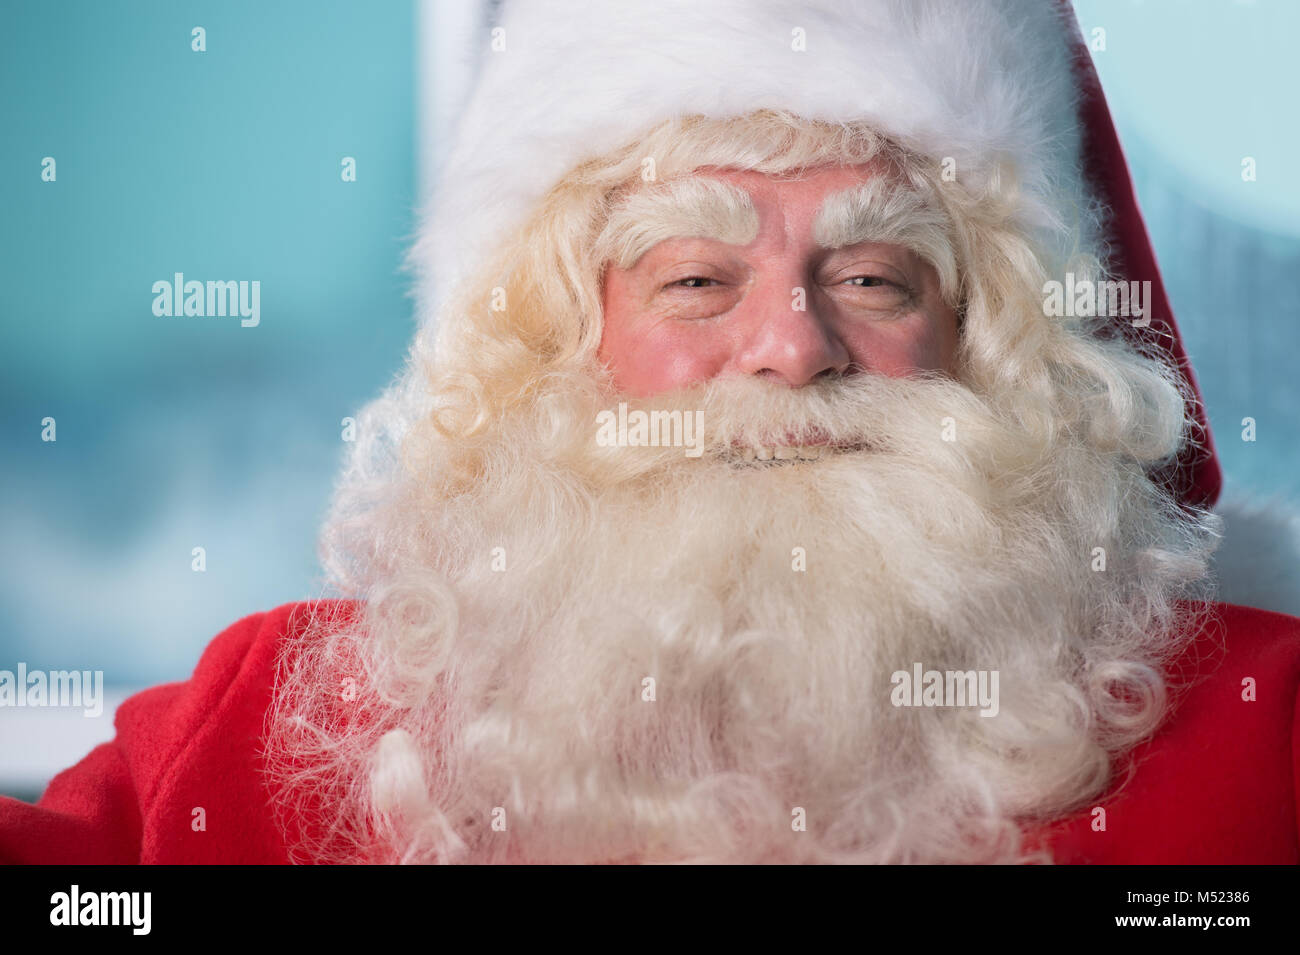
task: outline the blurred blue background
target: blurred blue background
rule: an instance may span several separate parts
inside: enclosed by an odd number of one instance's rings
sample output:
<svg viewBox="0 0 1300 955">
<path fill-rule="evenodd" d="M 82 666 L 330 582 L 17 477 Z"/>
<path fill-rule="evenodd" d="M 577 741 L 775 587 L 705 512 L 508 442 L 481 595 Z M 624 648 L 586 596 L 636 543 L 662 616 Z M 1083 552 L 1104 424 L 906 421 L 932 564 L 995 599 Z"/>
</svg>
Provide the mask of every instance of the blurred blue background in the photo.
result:
<svg viewBox="0 0 1300 955">
<path fill-rule="evenodd" d="M 315 535 L 343 449 L 340 423 L 399 368 L 413 324 L 407 277 L 399 271 L 416 206 L 415 39 L 412 3 L 89 2 L 7 3 L 0 10 L 0 210 L 0 406 L 4 459 L 0 474 L 0 667 L 103 669 L 108 684 L 143 685 L 186 678 L 210 638 L 241 616 L 310 595 L 316 585 Z M 159 318 L 152 313 L 152 283 L 179 271 L 194 279 L 261 281 L 261 325 L 245 329 L 237 318 Z M 32 780 L 6 781 L 6 768 L 39 760 L 45 741 L 13 736 L 14 721 L 66 713 L 0 710 L 0 790 L 27 791 Z M 57 421 L 57 442 L 42 442 L 40 421 L 48 415 Z M 206 53 L 190 49 L 194 26 L 206 29 Z M 206 549 L 206 572 L 191 571 L 192 548 Z M 357 181 L 343 182 L 341 161 L 356 158 Z M 55 158 L 57 181 L 41 181 L 41 163 Z M 85 722 L 110 739 L 112 716 Z"/>
<path fill-rule="evenodd" d="M 33 667 L 103 668 L 110 682 L 148 683 L 185 677 L 208 639 L 239 616 L 309 594 L 316 571 L 314 536 L 340 455 L 340 422 L 398 368 L 413 320 L 399 261 L 413 224 L 415 152 L 412 8 L 410 4 L 223 2 L 6 4 L 3 28 L 3 246 L 0 250 L 4 429 L 0 661 L 25 660 Z M 231 318 L 156 318 L 152 283 L 179 271 L 194 279 L 261 281 L 261 323 L 252 329 Z M 39 173 L 45 155 L 57 160 L 57 182 L 42 182 Z M 57 442 L 40 441 L 40 420 L 57 419 Z M 207 52 L 192 52 L 190 30 L 206 27 Z M 191 549 L 206 548 L 206 573 L 191 571 Z M 341 160 L 357 159 L 357 182 L 342 181 Z"/>
<path fill-rule="evenodd" d="M 185 678 L 214 634 L 245 614 L 312 595 L 320 583 L 314 539 L 343 450 L 340 422 L 398 371 L 414 321 L 401 259 L 415 224 L 421 145 L 417 7 L 412 2 L 132 2 L 8 3 L 0 14 L 0 116 L 6 141 L 0 156 L 0 407 L 4 459 L 0 474 L 0 667 L 103 669 L 107 683 L 126 688 Z M 1077 0 L 1084 36 L 1105 38 L 1094 56 L 1123 140 L 1178 320 L 1203 388 L 1230 486 L 1295 498 L 1300 437 L 1292 363 L 1300 340 L 1300 198 L 1293 42 L 1300 29 L 1300 5 L 1286 0 Z M 52 769 L 69 765 L 112 732 L 111 717 L 70 723 L 65 713 L 0 711 L 0 791 L 36 796 Z M 244 329 L 237 318 L 158 318 L 152 312 L 152 283 L 178 271 L 198 280 L 260 280 L 261 324 Z M 1258 441 L 1242 442 L 1240 421 L 1257 419 Z M 190 50 L 194 26 L 206 28 L 206 53 Z M 57 419 L 57 442 L 39 438 L 45 416 Z M 1242 181 L 1241 159 L 1256 159 L 1257 182 Z M 192 548 L 206 549 L 206 572 L 191 571 Z M 343 182 L 340 163 L 354 156 L 358 181 Z M 42 182 L 41 161 L 57 161 L 57 181 Z M 435 16 L 465 16 L 447 4 Z"/>
<path fill-rule="evenodd" d="M 1295 363 L 1300 354 L 1300 104 L 1300 74 L 1294 45 L 1300 33 L 1300 4 L 1292 0 L 1075 0 L 1074 6 L 1086 39 L 1104 29 L 1105 50 L 1092 52 L 1126 154 L 1171 303 L 1205 399 L 1228 488 L 1294 502 L 1300 494 L 1300 418 Z M 1256 419 L 1257 440 L 1242 441 L 1242 418 Z M 1254 159 L 1256 181 L 1243 181 L 1243 158 Z"/>
</svg>

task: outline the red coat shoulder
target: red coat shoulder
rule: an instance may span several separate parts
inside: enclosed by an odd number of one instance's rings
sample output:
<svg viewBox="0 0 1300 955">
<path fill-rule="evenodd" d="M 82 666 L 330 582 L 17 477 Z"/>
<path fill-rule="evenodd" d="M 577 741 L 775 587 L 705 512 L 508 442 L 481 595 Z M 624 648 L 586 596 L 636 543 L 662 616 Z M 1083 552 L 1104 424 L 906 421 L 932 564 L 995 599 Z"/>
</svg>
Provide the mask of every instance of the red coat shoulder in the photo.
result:
<svg viewBox="0 0 1300 955">
<path fill-rule="evenodd" d="M 1215 604 L 1212 615 L 1173 669 L 1173 679 L 1185 687 L 1164 725 L 1152 739 L 1135 749 L 1129 768 L 1108 793 L 1084 811 L 1049 828 L 1044 835 L 1058 862 L 1121 864 L 1300 864 L 1300 826 L 1296 796 L 1300 772 L 1300 618 L 1230 604 Z"/>
<path fill-rule="evenodd" d="M 261 735 L 271 697 L 278 655 L 285 640 L 300 632 L 313 613 L 351 610 L 347 602 L 293 602 L 243 618 L 221 632 L 206 648 L 190 680 L 149 688 L 124 701 L 115 715 L 116 739 L 97 747 L 83 760 L 54 778 L 36 805 L 0 797 L 0 863 L 277 863 L 289 860 L 274 826 L 260 764 Z"/>
</svg>

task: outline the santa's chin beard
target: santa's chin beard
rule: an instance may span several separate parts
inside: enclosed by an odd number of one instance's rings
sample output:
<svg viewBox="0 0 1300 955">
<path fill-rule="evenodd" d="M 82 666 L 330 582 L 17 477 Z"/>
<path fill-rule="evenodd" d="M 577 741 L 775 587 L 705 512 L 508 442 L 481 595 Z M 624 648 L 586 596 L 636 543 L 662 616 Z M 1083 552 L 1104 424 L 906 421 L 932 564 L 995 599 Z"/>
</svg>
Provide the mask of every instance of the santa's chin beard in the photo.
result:
<svg viewBox="0 0 1300 955">
<path fill-rule="evenodd" d="M 1095 513 L 1110 512 L 1129 472 L 1053 449 L 1004 420 L 959 381 L 858 376 L 792 389 L 755 379 L 722 380 L 653 399 L 610 399 L 595 388 L 556 390 L 503 424 L 481 452 L 477 481 L 448 500 L 434 477 L 394 505 L 358 651 L 367 658 L 368 690 L 394 729 L 348 742 L 371 779 L 365 814 L 380 821 L 381 858 L 454 861 L 982 861 L 1018 858 L 1018 819 L 1061 810 L 1096 792 L 1108 774 L 1109 752 L 1098 742 L 1094 666 L 1138 702 L 1123 716 L 1134 726 L 1162 703 L 1147 666 L 1122 658 L 1133 645 L 1131 605 L 1157 606 L 1179 582 L 1139 560 L 1117 575 L 1094 574 L 1087 559 L 1098 542 Z M 900 693 L 897 673 L 968 672 L 997 695 L 959 705 L 925 705 L 918 688 Z M 641 443 L 635 412 L 698 414 L 704 432 L 676 445 L 662 416 L 656 444 Z M 1142 534 L 1161 540 L 1164 518 L 1157 501 L 1127 493 Z M 1121 564 L 1137 547 L 1111 540 Z M 1092 461 L 1091 474 L 1064 473 Z"/>
</svg>

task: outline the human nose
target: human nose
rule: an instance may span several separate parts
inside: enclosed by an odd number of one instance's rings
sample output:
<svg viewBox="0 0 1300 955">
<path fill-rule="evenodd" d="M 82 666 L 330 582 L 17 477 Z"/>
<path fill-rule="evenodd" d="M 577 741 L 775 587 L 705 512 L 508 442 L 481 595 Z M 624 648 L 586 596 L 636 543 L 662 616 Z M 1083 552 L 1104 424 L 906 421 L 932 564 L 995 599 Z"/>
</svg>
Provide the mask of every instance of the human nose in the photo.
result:
<svg viewBox="0 0 1300 955">
<path fill-rule="evenodd" d="M 781 288 L 751 291 L 749 304 L 754 310 L 755 330 L 744 346 L 737 362 L 739 372 L 779 378 L 791 387 L 800 387 L 823 375 L 846 373 L 851 363 L 851 356 L 843 341 L 810 301 L 806 291 L 794 286 L 787 296 Z"/>
</svg>

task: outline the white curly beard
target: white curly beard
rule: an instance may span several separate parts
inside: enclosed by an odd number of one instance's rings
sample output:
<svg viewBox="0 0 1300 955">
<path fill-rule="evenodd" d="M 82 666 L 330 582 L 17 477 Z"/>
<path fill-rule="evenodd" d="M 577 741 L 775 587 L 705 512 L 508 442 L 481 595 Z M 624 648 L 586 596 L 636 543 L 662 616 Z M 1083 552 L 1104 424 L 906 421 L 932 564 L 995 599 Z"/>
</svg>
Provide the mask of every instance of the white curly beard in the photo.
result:
<svg viewBox="0 0 1300 955">
<path fill-rule="evenodd" d="M 793 390 L 756 380 L 729 380 L 628 406 L 702 412 L 707 440 L 698 458 L 677 447 L 600 447 L 595 415 L 618 402 L 579 388 L 548 393 L 479 442 L 485 465 L 474 484 L 452 496 L 434 473 L 404 485 L 370 521 L 383 550 L 374 559 L 364 635 L 331 646 L 340 661 L 347 645 L 366 660 L 367 692 L 395 729 L 336 740 L 337 765 L 370 774 L 352 809 L 378 833 L 370 856 L 408 861 L 645 862 L 915 862 L 1020 860 L 1020 820 L 1059 814 L 1097 793 L 1107 782 L 1112 755 L 1153 729 L 1164 707 L 1164 685 L 1153 666 L 1179 626 L 1172 602 L 1204 570 L 1181 517 L 1132 464 L 1072 442 L 1031 437 L 957 382 L 859 376 Z M 1000 700 L 991 719 L 976 706 L 895 706 L 891 674 L 925 670 L 997 671 Z M 306 700 L 329 666 L 303 669 L 287 697 Z M 775 452 L 782 446 L 821 448 L 818 458 Z M 1106 548 L 1106 570 L 1095 570 L 1096 547 Z"/>
</svg>

